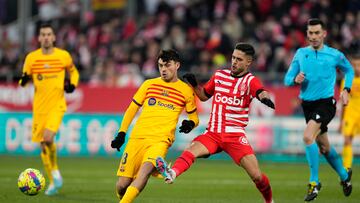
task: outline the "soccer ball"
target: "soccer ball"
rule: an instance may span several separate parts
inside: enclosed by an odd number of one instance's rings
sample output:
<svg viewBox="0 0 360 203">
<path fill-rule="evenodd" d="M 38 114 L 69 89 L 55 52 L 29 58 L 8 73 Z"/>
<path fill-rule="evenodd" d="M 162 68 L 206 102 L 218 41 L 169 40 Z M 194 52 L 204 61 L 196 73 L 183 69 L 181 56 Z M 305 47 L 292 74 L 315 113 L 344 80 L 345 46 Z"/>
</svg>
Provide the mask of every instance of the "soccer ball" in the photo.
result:
<svg viewBox="0 0 360 203">
<path fill-rule="evenodd" d="M 31 168 L 28 168 L 21 173 L 18 179 L 18 187 L 20 190 L 22 192 L 27 195 L 33 196 L 44 190 L 45 186 L 45 179 L 43 175 L 39 170 Z"/>
</svg>

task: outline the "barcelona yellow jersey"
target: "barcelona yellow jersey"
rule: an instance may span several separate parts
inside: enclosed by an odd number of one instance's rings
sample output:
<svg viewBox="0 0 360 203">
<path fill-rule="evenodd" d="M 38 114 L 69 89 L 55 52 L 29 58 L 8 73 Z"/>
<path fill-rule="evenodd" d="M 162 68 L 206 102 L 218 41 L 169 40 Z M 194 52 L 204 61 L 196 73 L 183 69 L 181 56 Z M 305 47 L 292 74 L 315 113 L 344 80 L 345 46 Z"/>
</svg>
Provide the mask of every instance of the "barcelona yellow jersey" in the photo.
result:
<svg viewBox="0 0 360 203">
<path fill-rule="evenodd" d="M 196 106 L 194 92 L 187 84 L 180 80 L 170 83 L 163 81 L 160 77 L 152 79 L 146 80 L 137 91 L 133 98 L 133 102 L 142 107 L 142 110 L 140 115 L 134 126 L 131 136 L 131 138 L 147 138 L 167 141 L 171 143 L 175 140 L 174 133 L 179 116 L 184 108 L 188 114 L 196 112 Z"/>
<path fill-rule="evenodd" d="M 77 86 L 79 79 L 79 74 L 76 68 L 73 63 L 72 59 L 70 55 L 67 51 L 57 48 L 53 48 L 53 53 L 49 54 L 43 54 L 41 48 L 29 53 L 26 57 L 25 62 L 23 68 L 23 72 L 33 76 L 32 77 L 35 89 L 33 105 L 33 113 L 47 113 L 54 110 L 66 111 L 66 104 L 64 94 L 64 87 L 65 71 L 67 70 L 70 74 L 70 80 L 71 84 Z"/>
<path fill-rule="evenodd" d="M 347 111 L 360 112 L 360 77 L 354 77 L 354 78 L 351 89 L 349 102 L 346 108 Z M 344 85 L 344 81 L 342 81 L 341 85 L 342 89 Z"/>
</svg>

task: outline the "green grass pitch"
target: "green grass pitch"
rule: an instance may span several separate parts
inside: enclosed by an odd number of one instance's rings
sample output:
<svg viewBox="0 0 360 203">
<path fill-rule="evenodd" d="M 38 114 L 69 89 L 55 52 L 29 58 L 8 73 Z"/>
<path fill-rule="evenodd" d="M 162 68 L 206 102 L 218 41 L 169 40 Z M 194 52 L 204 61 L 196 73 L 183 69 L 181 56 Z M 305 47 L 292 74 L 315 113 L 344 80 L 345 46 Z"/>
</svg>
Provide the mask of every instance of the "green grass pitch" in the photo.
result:
<svg viewBox="0 0 360 203">
<path fill-rule="evenodd" d="M 44 171 L 39 157 L 7 156 L 0 156 L 0 203 L 32 202 L 67 203 L 90 202 L 118 202 L 115 192 L 116 172 L 119 160 L 115 158 L 77 158 L 59 157 L 59 163 L 64 179 L 64 186 L 57 196 L 47 197 L 43 193 L 32 197 L 22 194 L 17 187 L 17 178 L 21 171 L 30 167 Z M 190 170 L 177 179 L 173 185 L 166 185 L 161 179 L 151 178 L 143 192 L 138 197 L 135 202 L 140 202 L 166 203 L 170 202 L 181 203 L 187 202 L 200 203 L 242 203 L 263 203 L 261 196 L 243 169 L 237 166 L 231 161 L 220 161 L 199 159 Z M 260 162 L 261 169 L 269 176 L 273 190 L 274 200 L 278 203 L 303 202 L 303 198 L 306 192 L 306 184 L 308 180 L 308 169 L 306 163 L 295 164 Z M 359 175 L 360 168 L 357 164 L 353 169 L 353 194 L 349 197 L 344 197 L 336 173 L 326 164 L 320 164 L 320 177 L 323 187 L 314 203 L 360 202 L 360 181 Z"/>
</svg>

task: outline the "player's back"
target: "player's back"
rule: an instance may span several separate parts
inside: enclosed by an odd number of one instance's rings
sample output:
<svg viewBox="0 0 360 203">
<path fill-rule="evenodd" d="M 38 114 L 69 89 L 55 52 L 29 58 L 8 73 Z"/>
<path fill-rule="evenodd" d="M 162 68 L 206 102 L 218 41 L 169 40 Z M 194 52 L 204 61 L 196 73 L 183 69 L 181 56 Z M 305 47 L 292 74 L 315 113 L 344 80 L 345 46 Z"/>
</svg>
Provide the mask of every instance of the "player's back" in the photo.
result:
<svg viewBox="0 0 360 203">
<path fill-rule="evenodd" d="M 137 98 L 138 96 L 133 97 L 135 101 L 142 100 L 140 97 L 143 97 L 142 109 L 141 113 L 136 123 L 132 132 L 131 138 L 147 138 L 167 141 L 168 142 L 173 142 L 175 138 L 174 135 L 175 128 L 179 117 L 184 108 L 188 111 L 196 110 L 196 105 L 194 101 L 194 94 L 192 89 L 187 84 L 180 80 L 173 82 L 166 82 L 160 78 L 150 79 L 144 82 L 145 88 L 143 95 Z"/>
</svg>

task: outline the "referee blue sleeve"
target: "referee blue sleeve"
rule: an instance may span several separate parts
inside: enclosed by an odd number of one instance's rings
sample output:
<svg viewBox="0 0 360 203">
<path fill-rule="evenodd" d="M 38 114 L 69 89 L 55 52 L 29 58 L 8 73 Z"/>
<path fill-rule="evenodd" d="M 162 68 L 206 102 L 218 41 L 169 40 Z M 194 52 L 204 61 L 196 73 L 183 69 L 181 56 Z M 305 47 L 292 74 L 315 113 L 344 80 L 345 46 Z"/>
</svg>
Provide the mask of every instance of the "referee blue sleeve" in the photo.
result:
<svg viewBox="0 0 360 203">
<path fill-rule="evenodd" d="M 348 60 L 344 55 L 345 54 L 341 53 L 340 58 L 338 65 L 339 68 L 343 71 L 345 75 L 345 79 L 344 88 L 351 88 L 353 79 L 354 77 L 354 70 L 351 64 Z"/>
<path fill-rule="evenodd" d="M 300 72 L 300 68 L 297 55 L 298 55 L 298 53 L 297 51 L 294 57 L 286 74 L 284 78 L 284 84 L 287 86 L 291 86 L 295 85 L 294 78 L 295 80 L 296 75 Z"/>
</svg>

